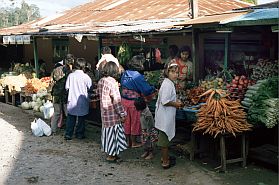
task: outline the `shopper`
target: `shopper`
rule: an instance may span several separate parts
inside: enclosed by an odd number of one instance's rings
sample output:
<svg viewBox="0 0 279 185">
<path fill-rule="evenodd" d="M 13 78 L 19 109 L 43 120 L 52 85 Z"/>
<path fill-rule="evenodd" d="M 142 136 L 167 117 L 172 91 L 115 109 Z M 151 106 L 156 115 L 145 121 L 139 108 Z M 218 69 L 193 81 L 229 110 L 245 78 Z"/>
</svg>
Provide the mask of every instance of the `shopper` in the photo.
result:
<svg viewBox="0 0 279 185">
<path fill-rule="evenodd" d="M 67 140 L 71 140 L 73 135 L 74 129 L 77 121 L 77 124 L 75 132 L 75 134 L 76 138 L 81 139 L 85 138 L 85 116 L 88 114 L 89 108 L 88 90 L 92 87 L 92 81 L 88 75 L 84 73 L 84 70 L 86 66 L 86 61 L 84 60 L 80 60 L 75 62 L 73 67 L 74 71 L 67 77 L 65 88 L 68 91 L 67 108 L 68 115 L 67 116 L 66 126 L 65 139 Z"/>
<path fill-rule="evenodd" d="M 153 158 L 154 147 L 154 143 L 158 140 L 158 133 L 155 127 L 154 126 L 154 120 L 153 116 L 148 107 L 146 104 L 145 100 L 141 97 L 137 99 L 136 99 L 134 103 L 135 106 L 138 111 L 140 111 L 140 120 L 142 132 L 142 141 L 144 145 L 144 153 L 140 156 L 143 158 L 148 160 Z"/>
<path fill-rule="evenodd" d="M 101 58 L 98 62 L 96 66 L 97 71 L 98 70 L 101 70 L 105 64 L 106 62 L 110 61 L 116 63 L 116 64 L 119 68 L 119 62 L 117 58 L 116 58 L 112 55 L 110 47 L 106 46 L 104 48 L 103 46 L 101 53 L 102 53 L 102 57 Z"/>
<path fill-rule="evenodd" d="M 123 124 L 127 114 L 123 107 L 121 103 L 121 99 L 118 82 L 116 80 L 119 76 L 118 66 L 113 62 L 107 62 L 103 68 L 103 77 L 99 80 L 98 85 L 98 91 L 100 99 L 100 104 L 102 123 L 102 135 L 101 133 L 102 150 L 108 155 L 106 159 L 109 162 L 120 162 L 119 153 L 127 149 L 126 137 L 125 136 Z"/>
<path fill-rule="evenodd" d="M 141 134 L 140 117 L 140 112 L 136 109 L 134 104 L 134 100 L 140 97 L 147 97 L 151 100 L 153 94 L 156 92 L 154 87 L 150 86 L 141 73 L 144 69 L 143 64 L 145 62 L 145 58 L 141 55 L 135 55 L 127 64 L 128 69 L 122 74 L 121 79 L 121 86 L 122 90 L 121 94 L 122 98 L 122 103 L 127 113 L 127 118 L 124 125 L 126 137 L 128 142 L 130 148 L 131 147 L 136 148 L 141 146 L 141 143 L 136 143 L 136 136 L 139 136 Z"/>
<path fill-rule="evenodd" d="M 168 149 L 170 141 L 174 138 L 175 134 L 175 121 L 176 109 L 181 107 L 184 105 L 180 101 L 176 99 L 176 91 L 174 83 L 178 76 L 178 72 L 179 68 L 176 63 L 169 63 L 166 67 L 164 74 L 165 74 L 165 78 L 161 86 L 158 94 L 158 98 L 156 103 L 155 118 L 155 126 L 159 131 L 159 135 L 158 144 L 161 148 L 162 162 L 162 167 L 165 169 L 169 168 L 172 164 L 169 155 L 169 149 Z"/>
<path fill-rule="evenodd" d="M 68 112 L 67 111 L 66 106 L 66 102 L 64 101 L 65 97 L 65 89 L 66 75 L 64 69 L 64 62 L 63 60 L 61 61 L 56 63 L 55 66 L 55 67 L 51 75 L 52 79 L 52 88 L 51 93 L 53 102 L 54 112 L 54 113 L 51 119 L 51 129 L 53 134 L 55 134 L 57 132 L 57 128 L 62 126 L 63 118 L 63 114 Z"/>
<path fill-rule="evenodd" d="M 175 62 L 178 64 L 179 68 L 179 73 L 177 87 L 180 89 L 184 90 L 186 87 L 187 83 L 192 81 L 193 79 L 193 65 L 191 61 L 190 62 L 191 55 L 191 51 L 189 47 L 188 46 L 184 46 L 180 48 L 179 55 L 179 59 Z"/>
</svg>

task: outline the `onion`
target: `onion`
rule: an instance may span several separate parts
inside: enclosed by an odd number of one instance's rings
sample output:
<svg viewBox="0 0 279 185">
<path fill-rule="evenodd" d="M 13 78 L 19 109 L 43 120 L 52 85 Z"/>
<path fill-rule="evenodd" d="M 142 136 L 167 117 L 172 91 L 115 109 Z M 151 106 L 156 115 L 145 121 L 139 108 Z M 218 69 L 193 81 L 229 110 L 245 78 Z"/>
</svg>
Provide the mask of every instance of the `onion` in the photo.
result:
<svg viewBox="0 0 279 185">
<path fill-rule="evenodd" d="M 235 76 L 235 78 L 234 79 L 238 81 L 240 78 L 239 76 Z"/>
<path fill-rule="evenodd" d="M 246 78 L 244 81 L 245 84 L 248 84 L 249 82 L 248 78 L 247 80 Z"/>
<path fill-rule="evenodd" d="M 242 85 L 244 84 L 244 81 L 243 80 L 239 80 L 239 84 Z"/>
</svg>

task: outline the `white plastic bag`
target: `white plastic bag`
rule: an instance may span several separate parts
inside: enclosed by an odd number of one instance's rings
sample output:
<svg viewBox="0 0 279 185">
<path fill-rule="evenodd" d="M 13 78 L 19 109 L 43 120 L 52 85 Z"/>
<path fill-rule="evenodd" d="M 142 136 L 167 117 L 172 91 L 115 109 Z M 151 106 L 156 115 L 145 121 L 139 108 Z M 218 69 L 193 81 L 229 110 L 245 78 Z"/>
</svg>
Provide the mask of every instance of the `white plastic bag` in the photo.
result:
<svg viewBox="0 0 279 185">
<path fill-rule="evenodd" d="M 38 137 L 43 136 L 44 133 L 42 129 L 38 123 L 37 124 L 37 120 L 36 117 L 32 123 L 31 121 L 31 129 L 33 134 Z"/>
<path fill-rule="evenodd" d="M 52 103 L 48 101 L 44 104 L 44 108 L 43 111 L 44 117 L 45 119 L 49 119 L 53 116 L 54 112 L 54 108 Z"/>
<path fill-rule="evenodd" d="M 32 133 L 36 136 L 44 136 L 42 135 L 50 136 L 51 134 L 51 130 L 50 126 L 41 119 L 40 118 L 38 119 L 35 118 L 33 122 L 31 124 Z"/>
</svg>

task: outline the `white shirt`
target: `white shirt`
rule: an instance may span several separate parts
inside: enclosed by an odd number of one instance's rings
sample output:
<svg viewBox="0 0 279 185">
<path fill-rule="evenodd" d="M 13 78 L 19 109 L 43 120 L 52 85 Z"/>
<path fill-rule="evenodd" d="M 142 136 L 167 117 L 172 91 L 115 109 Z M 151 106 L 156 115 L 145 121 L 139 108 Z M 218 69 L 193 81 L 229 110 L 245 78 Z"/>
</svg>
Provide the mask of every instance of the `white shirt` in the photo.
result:
<svg viewBox="0 0 279 185">
<path fill-rule="evenodd" d="M 155 118 L 155 127 L 160 130 L 166 133 L 167 136 L 169 141 L 174 138 L 175 134 L 175 124 L 176 108 L 172 106 L 163 106 L 166 104 L 172 101 L 176 101 L 176 92 L 174 84 L 170 79 L 166 78 L 165 78 L 161 86 L 158 94 L 158 98 L 156 103 Z"/>
<path fill-rule="evenodd" d="M 116 58 L 111 54 L 103 54 L 101 58 L 98 62 L 96 66 L 97 71 L 99 67 L 99 66 L 102 62 L 106 60 L 107 62 L 111 62 L 109 61 L 116 63 L 119 68 L 119 62 L 117 58 Z"/>
</svg>

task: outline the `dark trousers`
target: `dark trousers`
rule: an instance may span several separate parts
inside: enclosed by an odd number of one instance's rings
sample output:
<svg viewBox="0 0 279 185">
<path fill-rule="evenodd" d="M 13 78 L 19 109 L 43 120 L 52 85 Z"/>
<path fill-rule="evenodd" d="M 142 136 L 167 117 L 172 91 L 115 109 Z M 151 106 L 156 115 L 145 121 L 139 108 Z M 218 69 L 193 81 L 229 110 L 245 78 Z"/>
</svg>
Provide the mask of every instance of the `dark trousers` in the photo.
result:
<svg viewBox="0 0 279 185">
<path fill-rule="evenodd" d="M 75 129 L 75 134 L 76 138 L 80 138 L 80 139 L 85 137 L 85 117 L 87 116 L 77 116 L 69 114 L 67 116 L 66 124 L 66 128 L 65 137 L 68 138 L 72 138 Z M 76 126 L 76 131 L 75 128 L 75 124 Z"/>
</svg>

